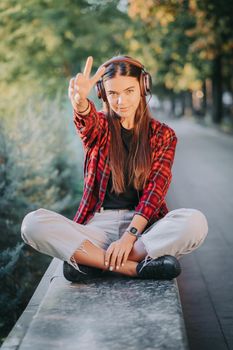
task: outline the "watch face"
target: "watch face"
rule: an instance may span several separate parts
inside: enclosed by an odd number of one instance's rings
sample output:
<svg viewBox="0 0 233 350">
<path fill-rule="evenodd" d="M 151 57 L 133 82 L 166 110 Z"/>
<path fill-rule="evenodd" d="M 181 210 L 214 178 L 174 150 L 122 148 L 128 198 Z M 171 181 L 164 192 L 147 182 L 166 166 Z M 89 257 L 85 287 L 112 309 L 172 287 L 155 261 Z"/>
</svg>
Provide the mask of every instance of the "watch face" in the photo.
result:
<svg viewBox="0 0 233 350">
<path fill-rule="evenodd" d="M 130 230 L 130 232 L 133 232 L 131 233 L 136 234 L 138 230 L 134 227 L 133 226 Z"/>
</svg>

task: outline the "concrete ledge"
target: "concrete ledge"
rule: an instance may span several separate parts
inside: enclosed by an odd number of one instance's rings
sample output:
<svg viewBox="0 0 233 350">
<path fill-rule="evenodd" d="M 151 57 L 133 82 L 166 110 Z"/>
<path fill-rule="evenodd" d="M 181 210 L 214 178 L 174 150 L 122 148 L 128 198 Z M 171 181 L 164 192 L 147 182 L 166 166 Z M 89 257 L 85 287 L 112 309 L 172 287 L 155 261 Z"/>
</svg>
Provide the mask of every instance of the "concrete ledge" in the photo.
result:
<svg viewBox="0 0 233 350">
<path fill-rule="evenodd" d="M 72 350 L 76 347 L 80 350 L 86 349 L 97 350 L 111 350 L 125 349 L 129 350 L 162 349 L 188 349 L 188 346 L 180 301 L 176 280 L 170 281 L 164 281 L 142 280 L 115 275 L 79 284 L 70 283 L 64 279 L 62 271 L 63 262 L 57 259 L 52 260 L 53 273 L 49 275 L 50 285 L 39 306 L 35 304 L 37 311 L 34 315 L 28 327 L 21 327 L 27 330 L 16 347 L 12 347 L 15 340 L 21 337 L 14 335 L 18 327 L 18 321 L 1 349 L 39 350 L 43 349 L 61 349 Z M 25 313 L 29 312 L 26 307 Z M 37 295 L 41 294 L 36 291 Z"/>
<path fill-rule="evenodd" d="M 18 349 L 21 342 L 32 320 L 38 309 L 38 308 L 42 301 L 50 285 L 50 282 L 54 275 L 54 274 L 60 263 L 59 259 L 54 258 L 51 262 L 44 275 L 37 287 L 33 295 L 24 311 L 16 323 L 1 347 L 1 349 L 8 350 L 14 350 Z"/>
</svg>

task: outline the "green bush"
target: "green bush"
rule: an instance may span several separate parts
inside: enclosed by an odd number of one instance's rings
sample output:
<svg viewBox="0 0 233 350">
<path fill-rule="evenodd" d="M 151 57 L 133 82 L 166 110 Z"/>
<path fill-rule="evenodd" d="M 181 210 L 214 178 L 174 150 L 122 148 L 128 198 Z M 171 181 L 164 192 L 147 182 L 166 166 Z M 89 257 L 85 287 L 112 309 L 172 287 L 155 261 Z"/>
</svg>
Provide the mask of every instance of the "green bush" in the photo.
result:
<svg viewBox="0 0 233 350">
<path fill-rule="evenodd" d="M 0 226 L 1 230 L 0 241 L 0 277 L 1 281 L 0 292 L 0 308 L 1 312 L 0 331 L 0 336 L 2 340 L 9 332 L 24 309 L 49 263 L 52 258 L 37 252 L 23 242 L 20 232 L 21 223 L 26 213 L 41 207 L 56 211 L 72 219 L 77 209 L 81 197 L 83 186 L 82 170 L 83 152 L 73 124 L 72 111 L 65 104 L 59 93 L 52 101 L 47 100 L 43 95 L 31 97 L 24 107 L 19 108 L 16 116 L 10 120 L 5 116 L 0 122 Z"/>
</svg>

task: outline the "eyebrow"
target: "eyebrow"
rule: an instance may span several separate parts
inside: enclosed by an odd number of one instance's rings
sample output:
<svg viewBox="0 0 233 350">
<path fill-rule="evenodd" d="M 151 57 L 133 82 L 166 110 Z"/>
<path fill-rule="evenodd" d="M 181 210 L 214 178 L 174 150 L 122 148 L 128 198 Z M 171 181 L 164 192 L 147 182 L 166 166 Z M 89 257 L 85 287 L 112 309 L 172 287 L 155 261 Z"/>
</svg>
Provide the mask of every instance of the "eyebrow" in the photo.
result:
<svg viewBox="0 0 233 350">
<path fill-rule="evenodd" d="M 129 90 L 127 89 L 135 88 L 135 86 L 131 86 L 126 89 L 122 91 L 124 91 Z M 118 91 L 108 90 L 108 92 L 116 92 Z"/>
</svg>

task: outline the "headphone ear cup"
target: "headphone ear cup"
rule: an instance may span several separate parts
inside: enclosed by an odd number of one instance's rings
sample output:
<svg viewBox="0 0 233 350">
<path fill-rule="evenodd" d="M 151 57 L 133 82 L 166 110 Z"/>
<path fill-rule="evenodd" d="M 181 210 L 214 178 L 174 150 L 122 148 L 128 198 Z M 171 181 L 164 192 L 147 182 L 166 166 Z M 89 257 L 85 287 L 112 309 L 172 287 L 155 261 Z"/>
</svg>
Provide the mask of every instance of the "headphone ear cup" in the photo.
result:
<svg viewBox="0 0 233 350">
<path fill-rule="evenodd" d="M 107 100 L 107 98 L 104 87 L 103 82 L 104 81 L 101 80 L 97 81 L 97 82 L 95 86 L 98 98 L 103 100 L 105 103 Z"/>
<path fill-rule="evenodd" d="M 146 95 L 145 90 L 145 88 L 144 75 L 143 71 L 141 71 L 139 83 L 140 84 L 140 88 L 141 96 L 142 96 Z"/>
<path fill-rule="evenodd" d="M 104 102 L 107 102 L 107 98 L 103 82 L 102 78 L 100 81 L 101 95 Z"/>
<path fill-rule="evenodd" d="M 151 94 L 152 86 L 152 78 L 150 74 L 146 72 L 144 74 L 144 83 L 145 95 L 147 95 Z"/>
<path fill-rule="evenodd" d="M 150 74 L 144 71 L 142 71 L 140 77 L 140 84 L 141 96 L 146 96 L 150 94 L 151 94 L 152 86 L 152 79 Z"/>
<path fill-rule="evenodd" d="M 102 98 L 101 93 L 100 85 L 100 81 L 97 81 L 95 87 L 96 92 L 99 99 L 101 99 Z"/>
</svg>

